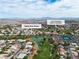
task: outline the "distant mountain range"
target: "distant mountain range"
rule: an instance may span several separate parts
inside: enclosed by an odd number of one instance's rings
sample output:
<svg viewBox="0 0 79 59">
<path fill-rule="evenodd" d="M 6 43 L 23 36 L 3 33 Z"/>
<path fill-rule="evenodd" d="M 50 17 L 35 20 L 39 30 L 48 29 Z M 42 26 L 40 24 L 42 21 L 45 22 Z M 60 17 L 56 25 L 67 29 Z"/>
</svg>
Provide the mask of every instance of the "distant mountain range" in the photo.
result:
<svg viewBox="0 0 79 59">
<path fill-rule="evenodd" d="M 76 18 L 72 17 L 74 18 L 68 17 L 64 18 L 66 17 L 61 18 L 57 18 L 47 17 L 42 17 L 40 18 L 29 18 L 25 19 L 19 18 L 0 18 L 0 20 L 35 20 L 33 21 L 38 20 L 43 20 L 41 21 L 46 20 L 57 20 L 55 19 L 60 20 L 62 20 L 60 19 L 65 20 L 79 20 L 79 18 Z"/>
<path fill-rule="evenodd" d="M 0 24 L 24 24 L 28 23 L 26 24 L 31 23 L 36 23 L 34 24 L 38 23 L 42 24 L 46 24 L 46 21 L 49 20 L 66 20 L 67 23 L 72 22 L 76 22 L 74 23 L 78 22 L 79 24 L 79 18 L 53 18 L 49 17 L 45 17 L 43 18 L 38 18 L 26 19 L 12 19 L 4 18 L 6 19 L 2 18 L 4 19 L 0 19 Z"/>
</svg>

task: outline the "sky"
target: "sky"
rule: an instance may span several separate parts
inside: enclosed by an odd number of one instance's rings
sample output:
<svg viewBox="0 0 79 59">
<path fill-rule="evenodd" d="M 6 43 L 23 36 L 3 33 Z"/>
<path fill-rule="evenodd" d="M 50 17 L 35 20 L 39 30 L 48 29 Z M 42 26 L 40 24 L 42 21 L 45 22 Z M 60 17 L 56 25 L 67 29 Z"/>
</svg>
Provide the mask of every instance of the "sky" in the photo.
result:
<svg viewBox="0 0 79 59">
<path fill-rule="evenodd" d="M 0 18 L 27 18 L 25 19 L 30 18 L 38 18 L 45 17 L 60 18 L 70 17 L 73 18 L 79 18 L 79 0 L 0 0 Z"/>
</svg>

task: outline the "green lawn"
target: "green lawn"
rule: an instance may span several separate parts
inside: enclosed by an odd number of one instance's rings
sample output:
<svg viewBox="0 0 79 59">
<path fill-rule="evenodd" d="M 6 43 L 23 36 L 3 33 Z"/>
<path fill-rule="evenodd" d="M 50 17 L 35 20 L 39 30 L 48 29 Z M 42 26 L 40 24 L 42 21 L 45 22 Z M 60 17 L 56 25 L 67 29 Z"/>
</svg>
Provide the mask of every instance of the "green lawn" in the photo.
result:
<svg viewBox="0 0 79 59">
<path fill-rule="evenodd" d="M 38 55 L 34 56 L 34 58 L 32 59 L 49 59 L 50 57 L 50 46 L 48 42 L 45 42 L 41 47 L 38 52 Z"/>
<path fill-rule="evenodd" d="M 37 43 L 37 44 L 42 43 L 40 42 L 44 40 L 40 40 L 43 39 L 45 37 L 46 40 L 45 40 L 42 45 L 37 45 L 40 47 L 38 53 L 38 55 L 35 55 L 33 59 L 52 59 L 50 58 L 55 59 L 59 59 L 59 55 L 57 53 L 57 46 L 53 44 L 51 46 L 48 40 L 48 39 L 52 37 L 47 36 L 43 36 L 43 38 L 39 36 L 40 37 L 36 37 L 36 39 L 34 37 L 34 41 L 35 39 Z M 51 49 L 52 47 L 52 51 Z M 53 53 L 52 54 L 52 52 L 53 52 Z"/>
<path fill-rule="evenodd" d="M 26 56 L 22 59 L 28 59 L 28 56 Z"/>
</svg>

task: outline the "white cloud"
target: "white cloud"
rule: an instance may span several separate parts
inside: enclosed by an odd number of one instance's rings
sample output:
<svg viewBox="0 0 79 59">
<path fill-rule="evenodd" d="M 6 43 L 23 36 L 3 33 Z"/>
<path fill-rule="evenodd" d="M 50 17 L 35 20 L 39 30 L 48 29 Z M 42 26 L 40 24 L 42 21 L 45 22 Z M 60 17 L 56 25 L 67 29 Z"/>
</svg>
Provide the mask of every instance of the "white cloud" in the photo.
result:
<svg viewBox="0 0 79 59">
<path fill-rule="evenodd" d="M 78 8 L 79 4 L 79 1 L 77 0 L 63 0 L 55 2 L 56 3 L 49 4 L 42 0 L 0 0 L 0 19 L 1 17 L 4 18 L 8 18 L 6 17 L 11 18 L 15 18 L 13 17 L 21 18 L 25 18 L 40 17 L 55 17 L 53 18 L 58 17 L 79 17 L 79 6 Z"/>
</svg>

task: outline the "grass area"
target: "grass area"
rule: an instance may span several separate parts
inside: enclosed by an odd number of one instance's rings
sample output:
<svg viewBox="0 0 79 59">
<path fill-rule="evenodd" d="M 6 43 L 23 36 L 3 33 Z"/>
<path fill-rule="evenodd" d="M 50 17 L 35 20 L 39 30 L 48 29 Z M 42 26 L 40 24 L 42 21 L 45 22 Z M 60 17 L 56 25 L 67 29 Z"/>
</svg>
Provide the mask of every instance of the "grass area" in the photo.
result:
<svg viewBox="0 0 79 59">
<path fill-rule="evenodd" d="M 51 46 L 49 41 L 48 40 L 52 37 L 48 36 L 42 36 L 42 38 L 40 37 L 41 36 L 37 37 L 36 36 L 36 40 L 40 41 L 36 43 L 38 44 L 41 43 L 41 40 L 42 39 L 42 41 L 43 41 L 45 42 L 42 43 L 42 45 L 37 45 L 40 47 L 37 55 L 35 55 L 33 59 L 59 59 L 60 58 L 58 54 L 57 53 L 57 45 L 53 44 Z M 45 41 L 43 39 L 45 39 L 43 38 L 47 39 Z M 41 39 L 37 39 L 39 38 L 40 38 Z M 52 48 L 52 49 L 51 50 L 51 48 Z M 35 38 L 34 38 L 34 39 L 35 39 Z"/>
<path fill-rule="evenodd" d="M 49 59 L 50 57 L 50 46 L 47 40 L 41 47 L 38 52 L 38 55 L 35 55 L 33 59 Z"/>
<path fill-rule="evenodd" d="M 51 55 L 51 59 L 60 59 L 60 57 L 57 53 L 58 49 L 57 51 L 57 46 L 55 45 L 52 46 Z"/>
<path fill-rule="evenodd" d="M 26 56 L 22 59 L 28 59 L 28 56 Z"/>
</svg>

